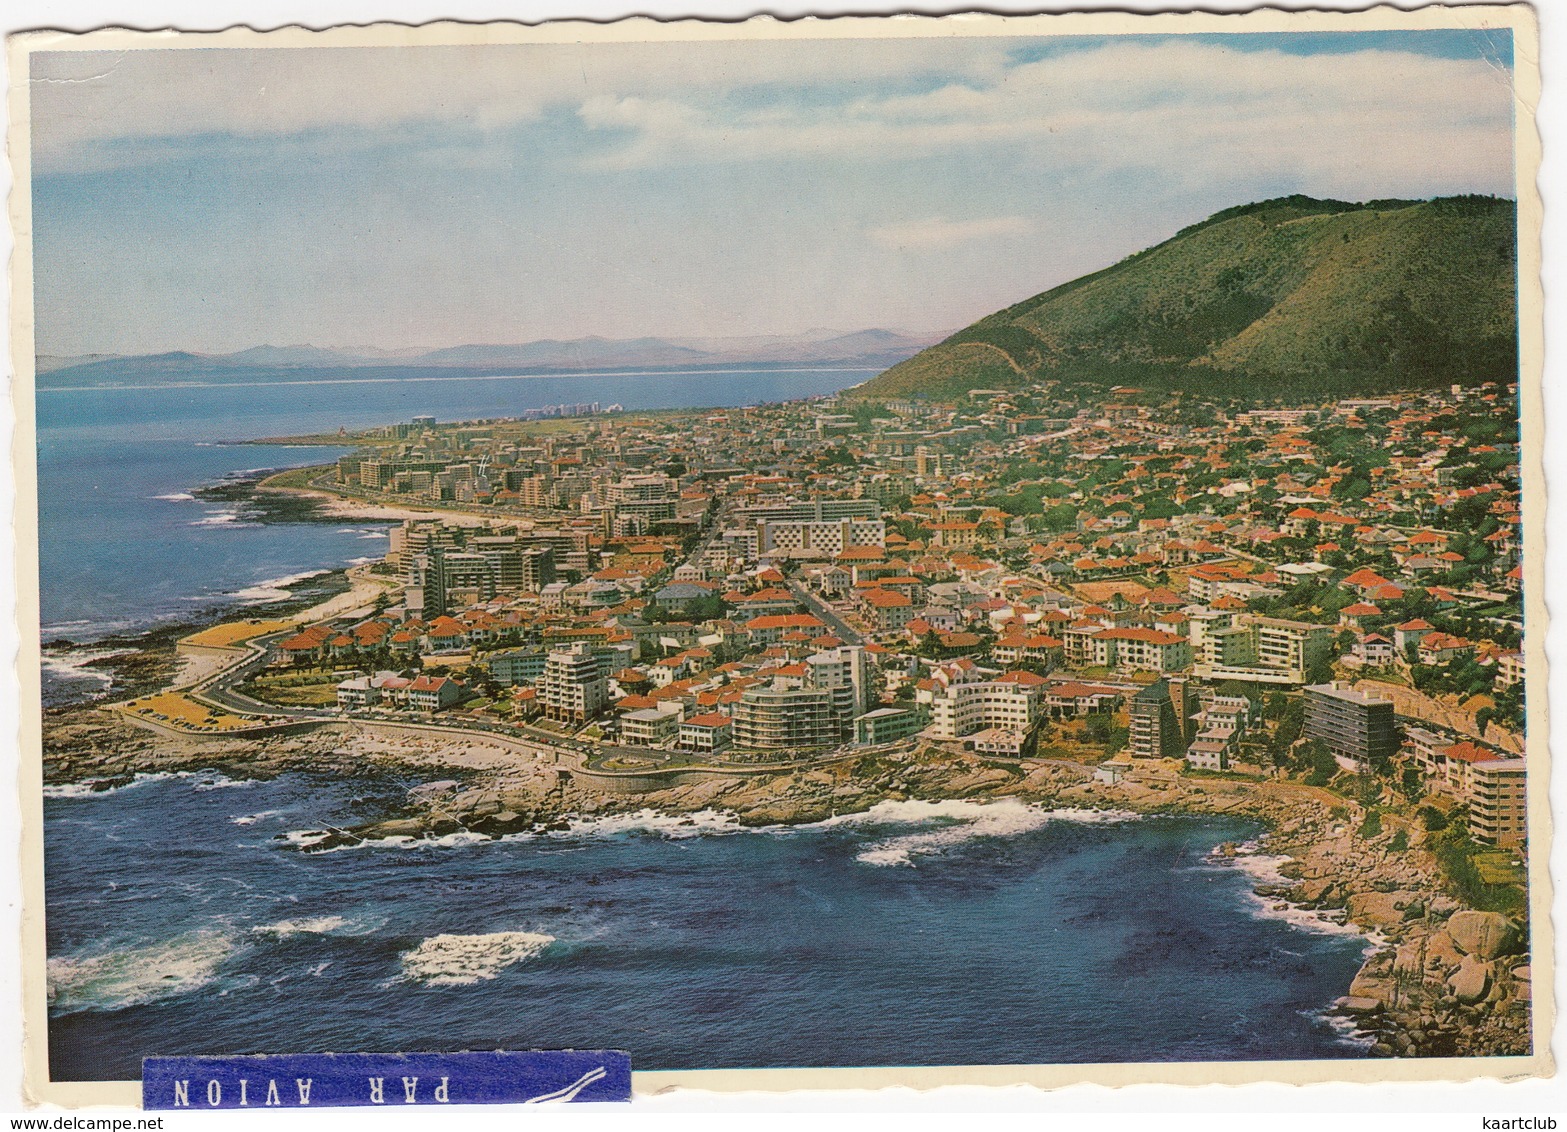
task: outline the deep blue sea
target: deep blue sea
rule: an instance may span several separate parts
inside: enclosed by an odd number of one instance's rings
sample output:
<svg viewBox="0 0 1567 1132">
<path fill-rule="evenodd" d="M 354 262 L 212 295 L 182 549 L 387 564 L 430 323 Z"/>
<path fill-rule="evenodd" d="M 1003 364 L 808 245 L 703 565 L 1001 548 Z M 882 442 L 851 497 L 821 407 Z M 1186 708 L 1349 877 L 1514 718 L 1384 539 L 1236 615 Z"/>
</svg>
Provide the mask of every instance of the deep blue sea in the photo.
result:
<svg viewBox="0 0 1567 1132">
<path fill-rule="evenodd" d="M 362 817 L 365 786 L 290 777 L 250 784 L 201 773 L 142 781 L 106 794 L 49 799 L 47 828 L 52 1074 L 57 1079 L 133 1078 L 142 1054 L 587 1047 L 628 1049 L 635 1068 L 1225 1060 L 1356 1057 L 1364 1048 L 1320 1017 L 1356 973 L 1365 941 L 1308 916 L 1274 911 L 1251 893 L 1257 872 L 1209 857 L 1215 844 L 1257 832 L 1237 820 L 1042 812 L 1017 802 L 884 803 L 870 814 L 792 829 L 744 831 L 714 814 L 687 824 L 653 815 L 582 822 L 571 832 L 490 842 L 392 843 L 306 855 L 294 846 L 316 828 Z"/>
<path fill-rule="evenodd" d="M 1050 815 L 1012 803 L 886 804 L 870 815 L 791 830 L 741 831 L 720 814 L 689 823 L 658 816 L 579 823 L 572 833 L 483 843 L 389 844 L 310 855 L 296 848 L 319 827 L 366 820 L 403 788 L 290 776 L 254 784 L 203 774 L 147 778 L 111 791 L 55 790 L 45 804 L 53 1078 L 126 1079 L 149 1054 L 620 1046 L 643 1068 L 1361 1057 L 1365 1047 L 1321 1017 L 1357 971 L 1365 940 L 1308 914 L 1272 909 L 1252 892 L 1268 861 L 1215 862 L 1209 851 L 1257 830 L 1231 820 Z M 337 383 L 194 382 L 177 387 L 41 390 L 38 396 L 44 634 L 85 641 L 277 595 L 279 581 L 383 552 L 384 523 L 255 522 L 238 508 L 195 498 L 196 490 L 247 470 L 323 462 L 336 451 L 224 444 L 238 439 L 362 427 L 429 413 L 446 420 L 504 416 L 558 401 L 618 401 L 630 408 L 743 404 L 830 392 L 869 374 L 817 372 L 504 379 L 446 378 L 366 383 L 350 372 Z"/>
</svg>

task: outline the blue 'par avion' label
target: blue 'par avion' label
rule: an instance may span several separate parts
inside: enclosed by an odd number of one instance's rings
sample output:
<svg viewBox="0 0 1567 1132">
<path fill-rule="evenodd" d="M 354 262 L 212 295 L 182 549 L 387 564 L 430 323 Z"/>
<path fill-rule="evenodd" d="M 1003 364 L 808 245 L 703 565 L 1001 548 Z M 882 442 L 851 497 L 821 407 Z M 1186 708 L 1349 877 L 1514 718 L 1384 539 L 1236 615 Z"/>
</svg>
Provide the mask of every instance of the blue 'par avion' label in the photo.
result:
<svg viewBox="0 0 1567 1132">
<path fill-rule="evenodd" d="M 567 1102 L 625 1102 L 631 1098 L 630 1056 L 623 1051 L 559 1051 L 380 1054 L 321 1054 L 212 1057 L 154 1057 L 143 1059 L 143 1107 L 147 1109 L 207 1109 L 560 1103 Z"/>
</svg>

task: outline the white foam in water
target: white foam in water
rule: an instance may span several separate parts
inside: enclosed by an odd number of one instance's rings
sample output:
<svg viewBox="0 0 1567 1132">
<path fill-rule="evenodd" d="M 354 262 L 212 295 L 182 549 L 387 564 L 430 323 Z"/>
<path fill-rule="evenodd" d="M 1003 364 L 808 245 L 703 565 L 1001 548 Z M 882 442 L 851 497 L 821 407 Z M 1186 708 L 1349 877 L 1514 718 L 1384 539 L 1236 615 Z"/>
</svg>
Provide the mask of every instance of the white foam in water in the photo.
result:
<svg viewBox="0 0 1567 1132">
<path fill-rule="evenodd" d="M 240 524 L 240 514 L 233 510 L 225 510 L 210 513 L 204 518 L 191 522 L 189 526 L 200 527 L 209 527 Z"/>
<path fill-rule="evenodd" d="M 237 816 L 230 819 L 233 824 L 244 826 L 248 826 L 269 818 L 277 816 L 283 812 L 279 810 L 268 810 L 253 814 Z"/>
<path fill-rule="evenodd" d="M 505 968 L 538 956 L 555 940 L 548 934 L 514 931 L 469 935 L 444 934 L 428 938 L 401 957 L 404 977 L 432 986 L 464 986 L 494 979 Z"/>
<path fill-rule="evenodd" d="M 1370 1050 L 1377 1042 L 1374 1034 L 1361 1029 L 1353 1019 L 1327 1009 L 1321 1010 L 1300 1011 L 1302 1016 L 1325 1026 L 1334 1033 L 1334 1044 L 1360 1050 Z"/>
<path fill-rule="evenodd" d="M 191 502 L 196 499 L 191 493 L 174 492 L 152 496 L 154 499 L 173 502 Z"/>
<path fill-rule="evenodd" d="M 193 788 L 197 791 L 208 791 L 218 789 L 246 787 L 256 785 L 258 780 L 234 780 L 221 773 L 215 772 L 180 772 L 181 776 L 189 775 L 198 778 Z"/>
<path fill-rule="evenodd" d="M 316 935 L 329 933 L 345 926 L 348 922 L 343 916 L 329 915 L 317 917 L 285 920 L 273 924 L 256 926 L 251 930 L 257 934 L 272 935 L 279 939 L 287 939 L 296 935 Z"/>
<path fill-rule="evenodd" d="M 41 667 L 48 673 L 58 679 L 74 680 L 89 679 L 108 687 L 114 682 L 112 674 L 90 667 L 89 663 L 136 652 L 134 649 L 115 648 L 75 650 L 67 653 L 44 651 L 40 655 Z"/>
<path fill-rule="evenodd" d="M 90 779 L 74 783 L 46 784 L 42 791 L 44 798 L 64 799 L 101 797 L 154 782 L 167 781 L 186 776 L 191 772 L 137 772 L 130 781 L 111 786 L 105 786 L 106 779 Z"/>
<path fill-rule="evenodd" d="M 195 932 L 159 943 L 80 956 L 57 956 L 47 960 L 48 999 L 55 1010 L 113 1010 L 188 993 L 208 984 L 233 951 L 233 941 L 217 932 Z"/>
<path fill-rule="evenodd" d="M 329 573 L 326 569 L 318 569 L 258 582 L 253 586 L 235 592 L 234 596 L 253 603 L 263 603 L 286 600 L 294 596 L 286 587 Z"/>
<path fill-rule="evenodd" d="M 193 790 L 200 791 L 256 785 L 258 780 L 232 780 L 218 771 L 205 770 L 183 771 L 137 772 L 129 781 L 106 787 L 107 779 L 89 779 L 74 783 L 48 784 L 43 787 L 43 797 L 59 799 L 101 797 L 150 783 L 194 778 Z"/>
<path fill-rule="evenodd" d="M 915 857 L 937 854 L 970 840 L 983 837 L 997 838 L 1018 836 L 1055 822 L 1086 824 L 1133 821 L 1139 816 L 1127 811 L 1079 809 L 1050 809 L 1012 799 L 983 803 L 963 800 L 925 801 L 884 801 L 863 812 L 835 817 L 816 824 L 817 828 L 847 825 L 894 825 L 943 823 L 934 829 L 888 838 L 873 843 L 856 856 L 860 862 L 876 866 L 913 866 Z"/>
<path fill-rule="evenodd" d="M 551 836 L 563 838 L 591 836 L 608 837 L 634 832 L 652 833 L 673 840 L 680 840 L 704 835 L 746 832 L 748 827 L 742 826 L 733 813 L 708 809 L 684 815 L 663 814 L 648 808 L 634 813 L 589 819 L 577 818 L 569 820 L 569 830 L 555 832 Z"/>
<path fill-rule="evenodd" d="M 1317 934 L 1361 938 L 1367 941 L 1365 954 L 1369 955 L 1387 946 L 1386 938 L 1374 930 L 1366 930 L 1334 917 L 1325 911 L 1305 908 L 1278 897 L 1265 897 L 1252 890 L 1245 894 L 1250 913 L 1256 918 L 1281 920 L 1298 929 Z M 1219 866 L 1227 864 L 1244 872 L 1254 885 L 1287 885 L 1294 883 L 1280 872 L 1280 867 L 1290 860 L 1288 856 L 1263 854 L 1259 842 L 1251 841 L 1236 846 L 1233 857 L 1214 851 L 1208 859 Z"/>
</svg>

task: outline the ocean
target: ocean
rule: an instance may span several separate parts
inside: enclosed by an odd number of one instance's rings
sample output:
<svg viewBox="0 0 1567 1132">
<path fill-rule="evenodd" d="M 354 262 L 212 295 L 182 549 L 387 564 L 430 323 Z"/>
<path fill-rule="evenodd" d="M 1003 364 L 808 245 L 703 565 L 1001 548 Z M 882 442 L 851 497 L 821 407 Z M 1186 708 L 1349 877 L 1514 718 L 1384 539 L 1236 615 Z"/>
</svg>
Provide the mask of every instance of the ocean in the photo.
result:
<svg viewBox="0 0 1567 1132">
<path fill-rule="evenodd" d="M 482 842 L 462 837 L 303 854 L 314 829 L 366 821 L 399 800 L 409 783 L 287 776 L 261 783 L 203 773 L 147 776 L 113 790 L 51 789 L 45 819 L 51 1075 L 60 1080 L 133 1079 L 145 1054 L 614 1046 L 630 1050 L 635 1068 L 1286 1059 L 1365 1056 L 1366 1044 L 1323 1015 L 1358 970 L 1366 940 L 1313 914 L 1273 908 L 1253 892 L 1267 861 L 1215 859 L 1214 846 L 1256 836 L 1257 827 L 1238 820 L 1045 812 L 1016 802 L 885 803 L 870 813 L 793 829 L 743 831 L 722 814 L 584 820 L 565 833 Z M 353 429 L 431 413 L 444 420 L 502 416 L 561 401 L 618 401 L 630 408 L 744 404 L 831 392 L 868 373 L 768 372 L 636 377 L 451 378 L 290 386 L 217 380 L 163 388 L 62 388 L 37 395 L 44 636 L 87 642 L 275 600 L 290 581 L 382 553 L 386 524 L 324 522 L 272 515 L 203 490 L 261 470 L 328 461 L 337 450 L 233 444 L 246 438 Z M 65 660 L 50 683 L 57 695 L 104 690 Z"/>
<path fill-rule="evenodd" d="M 719 813 L 682 819 L 652 814 L 579 821 L 570 832 L 489 840 L 393 841 L 308 855 L 297 848 L 323 826 L 353 822 L 386 799 L 364 785 L 294 775 L 253 783 L 199 773 L 147 778 L 105 793 L 64 792 L 46 802 L 51 1072 L 57 1079 L 134 1078 L 142 1054 L 563 1048 L 625 1048 L 637 1069 L 1351 1058 L 1366 1047 L 1322 1015 L 1355 975 L 1366 945 L 1358 934 L 1306 913 L 1278 911 L 1252 893 L 1257 872 L 1211 854 L 1216 844 L 1256 836 L 1247 821 L 1042 810 L 1016 802 L 902 802 L 804 827 L 744 830 Z"/>
</svg>

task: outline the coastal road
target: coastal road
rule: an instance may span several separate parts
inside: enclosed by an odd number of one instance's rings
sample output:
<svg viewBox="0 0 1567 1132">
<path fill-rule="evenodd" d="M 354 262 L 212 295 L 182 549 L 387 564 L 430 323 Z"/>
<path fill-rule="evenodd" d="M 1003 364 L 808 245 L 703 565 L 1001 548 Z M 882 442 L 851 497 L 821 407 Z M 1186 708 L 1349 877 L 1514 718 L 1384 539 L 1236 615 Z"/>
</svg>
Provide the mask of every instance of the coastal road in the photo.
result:
<svg viewBox="0 0 1567 1132">
<path fill-rule="evenodd" d="M 785 584 L 801 603 L 805 605 L 810 612 L 824 622 L 845 644 L 862 646 L 867 643 L 865 637 L 851 627 L 834 611 L 803 585 L 794 581 L 789 581 Z"/>
</svg>

